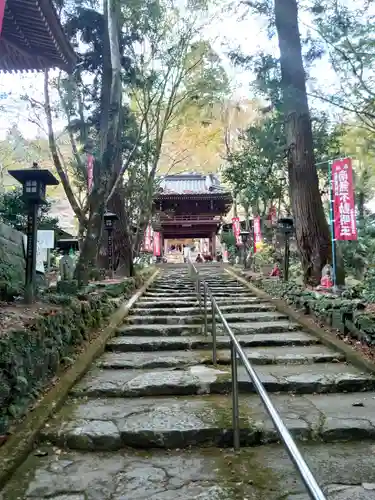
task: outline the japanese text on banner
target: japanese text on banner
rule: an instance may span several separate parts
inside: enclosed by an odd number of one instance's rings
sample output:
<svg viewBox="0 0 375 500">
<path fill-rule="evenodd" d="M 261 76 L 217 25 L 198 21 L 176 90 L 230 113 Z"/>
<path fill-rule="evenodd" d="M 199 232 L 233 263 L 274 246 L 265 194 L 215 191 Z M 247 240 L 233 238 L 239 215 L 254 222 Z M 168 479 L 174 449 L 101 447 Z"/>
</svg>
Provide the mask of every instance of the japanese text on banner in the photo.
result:
<svg viewBox="0 0 375 500">
<path fill-rule="evenodd" d="M 240 225 L 240 221 L 238 217 L 233 217 L 232 220 L 233 234 L 236 240 L 236 244 L 239 245 L 241 245 L 242 244 L 240 234 L 241 230 Z"/>
<path fill-rule="evenodd" d="M 341 160 L 335 160 L 332 164 L 332 183 L 333 205 L 334 231 L 334 238 L 337 240 L 357 240 L 357 234 L 356 219 L 354 198 L 353 177 L 352 162 L 351 158 L 346 158 Z"/>
<path fill-rule="evenodd" d="M 152 252 L 152 246 L 151 242 L 152 236 L 152 231 L 151 224 L 148 224 L 147 228 L 146 226 L 145 236 L 144 236 L 142 248 L 143 252 Z"/>
<path fill-rule="evenodd" d="M 161 254 L 161 248 L 160 233 L 158 232 L 154 232 L 153 247 L 153 255 L 159 257 Z"/>
<path fill-rule="evenodd" d="M 93 175 L 94 163 L 94 159 L 93 155 L 88 153 L 87 156 L 87 175 L 88 189 L 88 193 L 90 194 L 92 190 L 93 184 Z"/>
<path fill-rule="evenodd" d="M 260 250 L 262 246 L 262 242 L 261 223 L 260 218 L 259 216 L 254 218 L 254 252 L 256 252 Z"/>
</svg>

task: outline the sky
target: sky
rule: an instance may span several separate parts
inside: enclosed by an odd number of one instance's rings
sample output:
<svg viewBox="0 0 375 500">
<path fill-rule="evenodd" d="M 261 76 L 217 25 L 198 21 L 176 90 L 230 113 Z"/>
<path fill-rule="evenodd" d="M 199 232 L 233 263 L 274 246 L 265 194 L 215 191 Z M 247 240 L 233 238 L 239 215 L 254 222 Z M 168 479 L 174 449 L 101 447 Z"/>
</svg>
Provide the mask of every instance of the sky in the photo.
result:
<svg viewBox="0 0 375 500">
<path fill-rule="evenodd" d="M 221 55 L 223 64 L 232 83 L 234 99 L 245 99 L 252 98 L 250 87 L 252 76 L 248 71 L 233 67 L 227 55 L 230 49 L 240 48 L 245 54 L 253 54 L 260 48 L 269 47 L 277 56 L 278 50 L 267 38 L 265 31 L 262 27 L 262 22 L 255 16 L 247 15 L 240 19 L 242 12 L 234 14 L 232 8 L 225 13 L 220 15 L 209 27 L 206 32 L 207 36 L 211 39 L 214 49 Z M 0 106 L 2 119 L 0 121 L 0 139 L 4 138 L 7 130 L 13 123 L 17 124 L 22 134 L 27 138 L 32 138 L 44 133 L 36 124 L 30 122 L 27 107 L 25 103 L 20 102 L 20 96 L 26 93 L 38 101 L 43 101 L 43 73 L 38 73 L 21 75 L 1 75 L 0 88 Z M 319 84 L 327 88 L 332 87 L 335 81 L 335 76 L 327 61 L 321 59 L 312 72 L 312 76 L 318 79 Z M 55 121 L 55 128 L 60 130 L 64 126 L 63 122 Z M 308 24 L 309 20 L 305 18 L 302 25 Z"/>
</svg>

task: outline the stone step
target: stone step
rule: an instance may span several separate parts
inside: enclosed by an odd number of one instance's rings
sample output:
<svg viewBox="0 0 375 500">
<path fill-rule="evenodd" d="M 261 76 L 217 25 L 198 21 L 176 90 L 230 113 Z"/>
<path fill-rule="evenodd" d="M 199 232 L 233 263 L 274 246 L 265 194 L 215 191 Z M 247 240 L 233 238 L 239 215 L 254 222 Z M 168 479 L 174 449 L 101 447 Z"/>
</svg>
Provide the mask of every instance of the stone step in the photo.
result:
<svg viewBox="0 0 375 500">
<path fill-rule="evenodd" d="M 238 287 L 228 286 L 223 284 L 221 285 L 209 286 L 210 290 L 215 294 L 218 292 L 222 292 L 224 291 L 234 295 L 238 293 L 239 292 L 247 292 L 248 294 L 248 290 L 246 288 L 239 286 Z M 202 284 L 200 288 L 203 291 L 204 288 Z"/>
<path fill-rule="evenodd" d="M 215 293 L 213 297 L 232 297 L 233 300 L 236 300 L 237 297 L 244 297 L 242 298 L 252 297 L 257 298 L 246 290 L 233 294 L 228 293 L 223 290 L 223 291 Z M 153 297 L 162 298 L 175 297 L 177 292 L 169 292 L 171 293 L 163 292 L 159 292 L 147 291 L 142 297 Z M 187 298 L 192 298 L 196 297 L 196 293 L 193 289 L 191 292 L 184 292 L 182 295 Z"/>
<path fill-rule="evenodd" d="M 191 293 L 196 293 L 194 285 L 190 284 L 192 285 L 182 287 L 178 286 L 167 288 L 162 287 L 155 285 L 152 286 L 147 289 L 147 292 L 165 294 L 174 294 L 176 293 L 180 294 Z"/>
<path fill-rule="evenodd" d="M 193 307 L 189 305 L 185 307 L 153 307 L 137 303 L 135 307 L 131 311 L 132 314 L 137 315 L 159 315 L 161 316 L 166 315 L 170 316 L 171 315 L 198 314 L 202 314 L 202 310 L 199 306 Z M 248 312 L 269 311 L 273 311 L 277 308 L 271 304 L 267 303 L 259 304 L 254 303 L 252 304 L 245 304 L 229 305 L 219 306 L 224 315 L 235 312 L 244 313 Z"/>
<path fill-rule="evenodd" d="M 148 336 L 167 336 L 199 334 L 203 332 L 203 324 L 199 323 L 175 324 L 143 324 L 123 325 L 117 329 L 117 334 L 125 336 L 129 335 Z M 277 320 L 273 321 L 262 321 L 250 323 L 246 322 L 230 322 L 230 327 L 234 334 L 244 334 L 275 333 L 287 331 L 293 331 L 299 329 L 299 325 L 288 320 Z M 219 322 L 217 325 L 217 334 L 225 333 L 225 331 Z M 210 332 L 211 325 L 208 327 Z"/>
<path fill-rule="evenodd" d="M 93 368 L 86 375 L 71 391 L 72 395 L 90 397 L 138 397 L 171 395 L 175 396 L 186 395 L 219 394 L 231 392 L 231 366 L 222 366 L 218 368 L 208 367 L 204 365 L 197 365 L 183 369 L 117 370 Z M 339 392 L 354 392 L 375 390 L 375 378 L 367 373 L 362 373 L 355 368 L 341 363 L 322 363 L 306 365 L 265 365 L 257 367 L 257 373 L 265 388 L 269 393 L 280 392 L 292 392 L 302 394 Z M 244 392 L 254 392 L 254 388 L 243 366 L 239 365 L 238 370 L 239 391 Z"/>
<path fill-rule="evenodd" d="M 149 297 L 147 298 L 161 299 L 165 300 L 169 298 L 174 298 L 178 297 L 179 299 L 179 295 L 184 298 L 186 299 L 188 298 L 192 299 L 196 298 L 196 293 L 194 290 L 190 290 L 192 291 L 181 293 L 181 295 L 178 291 L 170 292 L 162 292 L 146 291 L 144 295 L 142 297 L 143 299 Z"/>
<path fill-rule="evenodd" d="M 190 307 L 193 305 L 197 305 L 198 301 L 196 297 L 185 298 L 181 297 L 162 298 L 142 296 L 142 298 L 136 303 L 136 307 Z M 260 304 L 264 303 L 269 304 L 269 303 L 265 298 L 264 300 L 254 297 L 239 297 L 235 299 L 223 297 L 214 298 L 220 307 L 226 305 L 228 306 L 244 304 Z M 208 305 L 210 302 L 208 299 Z"/>
<path fill-rule="evenodd" d="M 126 335 L 113 338 L 107 343 L 106 348 L 109 351 L 122 352 L 143 352 L 184 350 L 197 349 L 212 349 L 212 340 L 210 336 L 172 336 L 168 337 L 156 336 L 131 336 Z M 301 331 L 291 332 L 288 331 L 275 334 L 237 335 L 237 339 L 243 347 L 289 346 L 314 345 L 320 343 L 318 339 Z M 217 349 L 224 349 L 230 347 L 230 338 L 226 335 L 217 337 Z"/>
<path fill-rule="evenodd" d="M 117 329 L 117 334 L 121 336 L 132 336 L 134 335 L 148 337 L 159 337 L 178 336 L 199 335 L 203 333 L 203 327 L 201 322 L 196 323 L 184 324 L 174 323 L 176 324 L 146 324 L 124 325 L 118 328 Z"/>
<path fill-rule="evenodd" d="M 198 325 L 203 326 L 203 315 L 201 311 L 198 311 L 198 313 L 194 315 L 193 314 L 180 316 L 172 315 L 163 316 L 159 315 L 149 315 L 143 314 L 140 316 L 135 315 L 131 315 L 126 318 L 124 322 L 125 324 L 140 325 L 145 326 L 147 329 L 149 325 Z"/>
<path fill-rule="evenodd" d="M 172 277 L 167 280 L 169 281 L 161 280 L 157 280 L 153 282 L 152 286 L 155 286 L 159 288 L 167 289 L 167 290 L 176 288 L 177 287 L 181 287 L 186 288 L 194 286 L 195 283 L 194 280 L 179 280 L 175 278 Z"/>
<path fill-rule="evenodd" d="M 118 398 L 114 399 L 70 400 L 50 425 L 42 430 L 42 437 L 58 447 L 86 451 L 109 451 L 124 448 L 150 448 L 180 449 L 192 446 L 206 446 L 231 447 L 233 442 L 232 426 L 231 395 L 211 395 L 198 397 L 184 397 L 129 399 Z M 322 440 L 331 443 L 335 441 L 375 438 L 375 392 L 365 393 L 304 395 L 306 396 L 272 395 L 272 401 L 295 439 L 310 440 Z M 239 403 L 241 446 L 257 446 L 278 441 L 279 437 L 258 396 L 241 394 Z"/>
<path fill-rule="evenodd" d="M 198 302 L 196 298 L 187 300 L 178 300 L 175 298 L 170 300 L 166 299 L 162 300 L 149 300 L 149 298 L 143 296 L 140 300 L 136 302 L 135 307 L 132 311 L 135 309 L 152 308 L 166 308 L 170 309 L 175 308 L 192 308 L 190 307 L 198 306 Z"/>
<path fill-rule="evenodd" d="M 146 325 L 144 326 L 159 324 L 166 325 L 170 324 L 175 325 L 203 324 L 204 318 L 202 312 L 199 311 L 196 315 L 184 315 L 180 316 L 172 315 L 163 316 L 159 315 L 146 315 L 146 314 L 139 316 L 135 315 L 131 315 L 126 318 L 125 323 L 130 324 Z M 270 322 L 270 328 L 272 329 L 273 322 L 282 319 L 287 319 L 287 316 L 281 313 L 264 311 L 266 312 L 242 313 L 237 312 L 233 313 L 228 313 L 224 316 L 229 324 L 236 322 L 248 321 L 255 328 L 253 323 Z M 208 316 L 208 321 L 212 322 L 211 310 Z"/>
<path fill-rule="evenodd" d="M 183 450 L 151 450 L 144 452 L 129 449 L 121 451 L 91 453 L 75 451 L 62 452 L 59 448 L 47 445 L 39 447 L 40 455 L 36 458 L 34 449 L 20 470 L 6 486 L 2 500 L 28 499 L 83 500 L 133 500 L 137 499 L 168 500 L 245 500 L 308 500 L 309 496 L 283 446 L 275 443 L 255 448 L 243 448 L 240 453 L 214 448 Z M 372 441 L 329 443 L 299 443 L 302 455 L 307 458 L 309 465 L 328 500 L 374 500 L 375 458 Z M 157 447 L 163 444 L 162 437 Z M 158 432 L 154 427 L 150 432 Z M 192 428 L 191 436 L 195 435 Z"/>
<path fill-rule="evenodd" d="M 181 368 L 201 364 L 212 365 L 212 351 L 208 350 L 189 350 L 187 351 L 169 351 L 125 353 L 119 352 L 108 352 L 101 356 L 96 364 L 101 368 L 122 369 Z M 339 361 L 343 362 L 345 358 L 343 354 L 333 351 L 322 345 L 314 345 L 310 346 L 302 346 L 257 347 L 250 349 L 244 349 L 245 353 L 252 364 L 256 365 L 275 364 L 286 364 L 319 363 L 335 362 Z M 218 364 L 230 364 L 230 350 L 219 350 L 217 353 L 217 360 Z"/>
</svg>

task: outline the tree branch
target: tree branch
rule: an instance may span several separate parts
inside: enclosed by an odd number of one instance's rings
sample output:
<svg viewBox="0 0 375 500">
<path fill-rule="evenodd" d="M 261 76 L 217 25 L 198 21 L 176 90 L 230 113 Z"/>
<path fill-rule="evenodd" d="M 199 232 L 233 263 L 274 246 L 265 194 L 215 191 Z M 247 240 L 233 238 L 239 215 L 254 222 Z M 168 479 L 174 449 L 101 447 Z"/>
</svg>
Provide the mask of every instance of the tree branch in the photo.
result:
<svg viewBox="0 0 375 500">
<path fill-rule="evenodd" d="M 48 70 L 45 70 L 44 75 L 44 97 L 45 101 L 44 108 L 46 116 L 48 135 L 48 142 L 54 165 L 62 183 L 65 192 L 71 206 L 80 223 L 84 225 L 86 221 L 84 216 L 78 204 L 72 189 L 68 178 L 62 165 L 59 155 L 54 134 L 50 101 L 49 90 L 49 75 Z"/>
</svg>

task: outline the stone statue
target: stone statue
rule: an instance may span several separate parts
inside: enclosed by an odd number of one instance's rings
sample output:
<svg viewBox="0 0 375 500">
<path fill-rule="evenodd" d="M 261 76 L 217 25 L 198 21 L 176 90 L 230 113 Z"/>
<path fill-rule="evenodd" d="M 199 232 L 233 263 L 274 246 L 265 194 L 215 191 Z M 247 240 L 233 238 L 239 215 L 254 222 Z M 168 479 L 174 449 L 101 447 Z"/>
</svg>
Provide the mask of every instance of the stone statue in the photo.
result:
<svg viewBox="0 0 375 500">
<path fill-rule="evenodd" d="M 73 280 L 75 265 L 73 258 L 69 255 L 64 255 L 60 260 L 59 264 L 60 274 L 61 281 L 71 281 Z"/>
<path fill-rule="evenodd" d="M 318 290 L 325 290 L 330 289 L 333 287 L 332 274 L 332 270 L 331 266 L 328 264 L 323 267 L 322 271 L 322 275 L 321 279 L 320 286 L 317 287 Z"/>
</svg>

